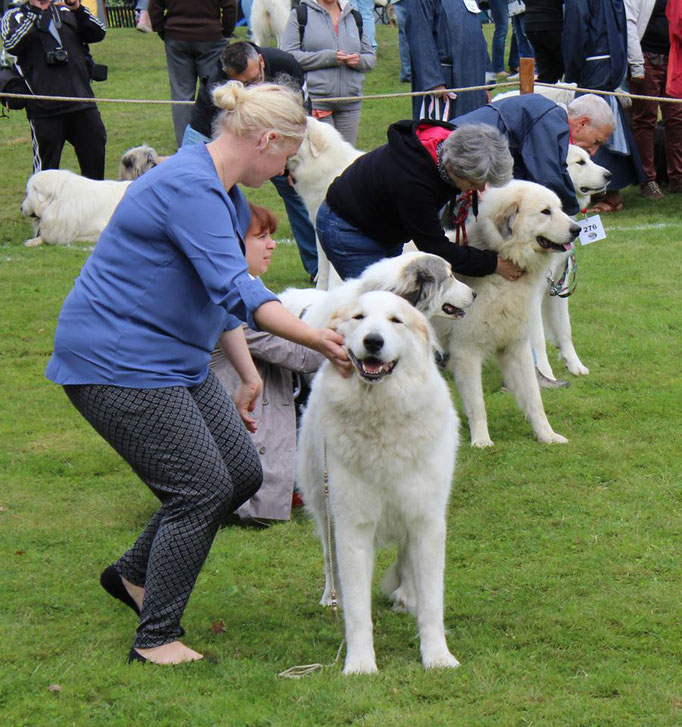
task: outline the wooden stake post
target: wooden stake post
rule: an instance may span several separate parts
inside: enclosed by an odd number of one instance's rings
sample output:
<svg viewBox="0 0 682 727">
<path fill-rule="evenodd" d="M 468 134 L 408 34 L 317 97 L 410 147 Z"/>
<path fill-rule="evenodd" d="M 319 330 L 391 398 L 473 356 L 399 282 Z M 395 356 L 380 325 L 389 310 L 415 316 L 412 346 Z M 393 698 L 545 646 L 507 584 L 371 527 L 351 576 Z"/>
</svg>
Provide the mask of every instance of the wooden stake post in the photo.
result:
<svg viewBox="0 0 682 727">
<path fill-rule="evenodd" d="M 520 58 L 520 94 L 534 93 L 535 62 L 533 58 Z"/>
</svg>

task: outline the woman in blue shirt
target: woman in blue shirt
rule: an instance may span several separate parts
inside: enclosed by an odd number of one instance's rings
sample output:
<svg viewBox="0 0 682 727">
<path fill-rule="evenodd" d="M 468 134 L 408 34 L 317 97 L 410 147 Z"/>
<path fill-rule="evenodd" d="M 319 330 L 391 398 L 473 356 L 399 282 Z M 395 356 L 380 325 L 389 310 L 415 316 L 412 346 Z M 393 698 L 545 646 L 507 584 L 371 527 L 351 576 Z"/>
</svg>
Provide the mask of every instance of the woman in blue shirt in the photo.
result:
<svg viewBox="0 0 682 727">
<path fill-rule="evenodd" d="M 251 412 L 262 385 L 245 343 L 242 322 L 320 351 L 344 372 L 350 368 L 339 334 L 327 329 L 315 330 L 288 313 L 272 293 L 248 273 L 241 240 L 249 224 L 248 206 L 236 183 L 257 187 L 272 176 L 283 172 L 287 159 L 298 150 L 305 130 L 305 113 L 298 95 L 280 86 L 265 84 L 246 88 L 234 81 L 214 90 L 215 104 L 224 109 L 219 121 L 220 134 L 210 144 L 188 147 L 140 178 L 128 190 L 65 301 L 58 320 L 53 353 L 45 375 L 63 387 L 75 407 L 132 467 L 163 504 L 133 547 L 101 574 L 101 586 L 139 614 L 139 625 L 129 660 L 175 663 L 200 659 L 202 655 L 179 642 L 181 616 L 222 519 L 251 497 L 261 484 L 262 474 L 257 453 L 240 418 L 252 430 Z M 233 403 L 207 365 L 218 337 L 226 355 L 242 381 Z"/>
</svg>

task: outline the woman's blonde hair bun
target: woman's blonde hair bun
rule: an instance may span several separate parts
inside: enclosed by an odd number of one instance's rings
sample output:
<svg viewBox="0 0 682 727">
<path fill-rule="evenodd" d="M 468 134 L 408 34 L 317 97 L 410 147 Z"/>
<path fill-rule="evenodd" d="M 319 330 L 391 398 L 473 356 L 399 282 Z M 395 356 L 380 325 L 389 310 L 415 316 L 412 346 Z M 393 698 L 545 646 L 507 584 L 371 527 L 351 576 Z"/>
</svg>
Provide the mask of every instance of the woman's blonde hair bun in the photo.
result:
<svg viewBox="0 0 682 727">
<path fill-rule="evenodd" d="M 245 88 L 241 82 L 237 81 L 229 81 L 217 87 L 213 90 L 213 99 L 216 106 L 227 111 L 234 111 L 237 107 L 242 99 Z"/>
</svg>

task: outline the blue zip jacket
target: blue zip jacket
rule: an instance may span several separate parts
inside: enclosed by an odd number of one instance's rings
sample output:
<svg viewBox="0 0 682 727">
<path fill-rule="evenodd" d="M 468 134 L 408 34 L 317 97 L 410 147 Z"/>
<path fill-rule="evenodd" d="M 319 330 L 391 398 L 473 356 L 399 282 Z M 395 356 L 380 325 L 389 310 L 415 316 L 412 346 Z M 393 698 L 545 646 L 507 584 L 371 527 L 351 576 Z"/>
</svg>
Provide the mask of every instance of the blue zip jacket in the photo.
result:
<svg viewBox="0 0 682 727">
<path fill-rule="evenodd" d="M 264 302 L 278 299 L 257 279 L 250 277 L 239 240 L 250 220 L 247 202 L 236 185 L 226 194 L 205 144 L 187 147 L 134 182 L 123 197 L 65 301 L 58 320 L 53 353 L 46 370 L 46 377 L 59 385 L 102 384 L 136 388 L 155 388 L 198 385 L 206 377 L 211 353 L 221 332 L 237 327 L 242 321 L 257 329 L 252 313 Z"/>
</svg>

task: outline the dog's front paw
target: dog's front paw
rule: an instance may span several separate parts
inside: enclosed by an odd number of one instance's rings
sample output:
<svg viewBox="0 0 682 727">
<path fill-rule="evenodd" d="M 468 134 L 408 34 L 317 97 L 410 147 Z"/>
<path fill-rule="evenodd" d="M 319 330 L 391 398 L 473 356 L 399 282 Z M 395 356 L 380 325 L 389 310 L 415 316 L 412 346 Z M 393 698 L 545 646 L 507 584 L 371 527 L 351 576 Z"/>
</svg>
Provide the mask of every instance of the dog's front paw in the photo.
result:
<svg viewBox="0 0 682 727">
<path fill-rule="evenodd" d="M 36 247 L 41 245 L 44 243 L 43 238 L 39 236 L 25 241 L 24 245 L 27 247 Z"/>
<path fill-rule="evenodd" d="M 572 375 L 578 376 L 583 375 L 587 375 L 590 373 L 588 368 L 578 361 L 577 363 L 573 363 L 569 364 L 567 362 L 567 367 L 569 371 Z"/>
<path fill-rule="evenodd" d="M 479 438 L 471 440 L 471 446 L 478 448 L 485 448 L 494 446 L 493 441 L 489 438 Z"/>
<path fill-rule="evenodd" d="M 538 437 L 538 441 L 542 443 L 553 444 L 563 444 L 568 442 L 567 438 L 555 432 L 551 432 L 551 434 Z"/>
<path fill-rule="evenodd" d="M 370 656 L 365 657 L 347 658 L 345 662 L 343 673 L 344 675 L 363 674 L 368 674 L 378 672 L 374 658 Z"/>
<path fill-rule="evenodd" d="M 456 668 L 460 666 L 459 661 L 448 651 L 438 653 L 429 655 L 424 655 L 422 658 L 422 662 L 425 669 L 438 668 Z"/>
</svg>

